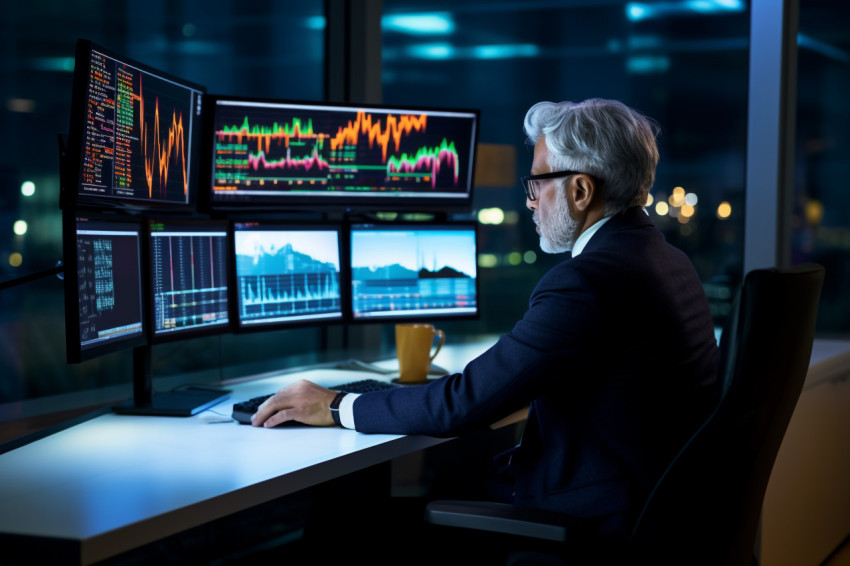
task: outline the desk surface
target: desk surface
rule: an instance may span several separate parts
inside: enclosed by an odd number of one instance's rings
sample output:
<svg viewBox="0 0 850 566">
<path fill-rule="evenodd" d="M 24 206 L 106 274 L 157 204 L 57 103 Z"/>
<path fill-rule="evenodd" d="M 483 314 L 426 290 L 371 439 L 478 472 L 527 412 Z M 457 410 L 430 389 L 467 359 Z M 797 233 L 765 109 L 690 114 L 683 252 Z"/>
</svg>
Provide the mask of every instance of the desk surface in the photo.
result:
<svg viewBox="0 0 850 566">
<path fill-rule="evenodd" d="M 237 424 L 229 418 L 233 403 L 270 392 L 304 377 L 327 387 L 366 378 L 382 378 L 376 373 L 318 368 L 308 368 L 225 385 L 233 392 L 227 401 L 190 418 L 122 415 L 107 413 L 0 455 L 0 534 L 34 537 L 76 545 L 80 563 L 91 563 L 227 515 L 442 442 L 430 437 L 363 434 L 341 428 L 300 426 L 266 429 Z M 491 341 L 444 348 L 435 362 L 452 371 L 459 371 L 467 361 L 485 349 Z"/>
<path fill-rule="evenodd" d="M 373 465 L 440 443 L 439 438 L 393 435 L 368 435 L 338 428 L 291 427 L 275 429 L 256 428 L 235 423 L 229 417 L 233 403 L 270 392 L 302 377 L 329 386 L 378 375 L 371 373 L 317 368 L 266 376 L 229 385 L 233 392 L 228 401 L 191 418 L 105 414 L 4 454 L 0 455 L 0 535 L 38 538 L 72 545 L 82 564 L 95 562 L 184 530 Z M 475 343 L 445 347 L 435 361 L 454 372 L 493 343 L 494 338 Z M 850 355 L 850 343 L 816 343 L 811 369 L 828 365 L 829 360 Z"/>
</svg>

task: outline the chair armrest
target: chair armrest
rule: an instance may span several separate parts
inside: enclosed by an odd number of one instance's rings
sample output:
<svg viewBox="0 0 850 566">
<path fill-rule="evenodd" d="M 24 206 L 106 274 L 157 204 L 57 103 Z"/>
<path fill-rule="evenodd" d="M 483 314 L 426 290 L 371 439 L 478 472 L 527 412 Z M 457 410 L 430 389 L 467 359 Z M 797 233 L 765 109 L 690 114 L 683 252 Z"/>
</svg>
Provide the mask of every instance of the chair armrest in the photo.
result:
<svg viewBox="0 0 850 566">
<path fill-rule="evenodd" d="M 581 529 L 579 521 L 573 517 L 556 512 L 501 503 L 482 501 L 438 500 L 426 504 L 425 520 L 432 524 L 444 526 L 468 528 L 560 542 L 564 542 L 575 537 Z"/>
<path fill-rule="evenodd" d="M 526 420 L 529 409 L 530 407 L 526 406 L 491 424 L 489 428 L 494 430 Z"/>
</svg>

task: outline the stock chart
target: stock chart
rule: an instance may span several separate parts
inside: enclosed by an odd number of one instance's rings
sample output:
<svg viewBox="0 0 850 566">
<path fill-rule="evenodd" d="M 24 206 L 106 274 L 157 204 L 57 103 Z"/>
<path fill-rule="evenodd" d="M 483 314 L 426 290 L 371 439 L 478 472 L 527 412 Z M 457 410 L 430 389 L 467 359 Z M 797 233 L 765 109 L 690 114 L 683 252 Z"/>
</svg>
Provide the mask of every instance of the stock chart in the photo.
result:
<svg viewBox="0 0 850 566">
<path fill-rule="evenodd" d="M 189 197 L 191 126 L 201 93 L 112 58 L 93 49 L 90 56 L 79 189 L 81 194 L 149 201 L 185 203 Z"/>
<path fill-rule="evenodd" d="M 250 194 L 268 196 L 292 194 L 339 195 L 466 195 L 470 181 L 475 115 L 432 112 L 407 113 L 383 110 L 323 106 L 217 102 L 215 111 L 213 193 L 223 197 L 232 194 Z"/>
</svg>

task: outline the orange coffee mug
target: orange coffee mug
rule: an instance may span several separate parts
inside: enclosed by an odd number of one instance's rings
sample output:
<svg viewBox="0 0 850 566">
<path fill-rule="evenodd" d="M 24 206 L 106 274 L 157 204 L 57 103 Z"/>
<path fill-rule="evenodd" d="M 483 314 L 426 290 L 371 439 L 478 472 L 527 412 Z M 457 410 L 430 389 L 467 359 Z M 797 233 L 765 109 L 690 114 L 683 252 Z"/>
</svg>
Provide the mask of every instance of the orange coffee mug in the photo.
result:
<svg viewBox="0 0 850 566">
<path fill-rule="evenodd" d="M 397 324 L 395 328 L 397 353 L 399 364 L 399 383 L 421 383 L 426 381 L 431 362 L 439 352 L 445 342 L 445 332 L 434 328 L 432 324 L 412 323 L 408 324 Z M 433 352 L 435 337 L 439 339 Z"/>
</svg>

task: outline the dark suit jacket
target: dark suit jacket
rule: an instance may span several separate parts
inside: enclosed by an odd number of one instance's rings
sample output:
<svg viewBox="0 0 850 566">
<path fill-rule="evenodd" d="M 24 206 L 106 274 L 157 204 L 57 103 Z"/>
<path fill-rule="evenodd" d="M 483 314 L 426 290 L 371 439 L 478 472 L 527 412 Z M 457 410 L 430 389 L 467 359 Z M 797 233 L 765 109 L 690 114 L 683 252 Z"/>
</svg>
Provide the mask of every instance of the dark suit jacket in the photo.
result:
<svg viewBox="0 0 850 566">
<path fill-rule="evenodd" d="M 610 219 L 590 240 L 582 253 L 555 266 L 537 284 L 524 317 L 490 349 L 467 365 L 462 374 L 451 375 L 423 386 L 366 394 L 354 401 L 355 424 L 358 431 L 452 436 L 483 427 L 530 403 L 531 407 L 521 445 L 514 456 L 517 503 L 567 512 L 582 517 L 601 517 L 613 514 L 635 515 L 669 460 L 707 414 L 715 399 L 717 348 L 707 298 L 689 258 L 666 242 L 642 209 L 633 208 Z"/>
</svg>

